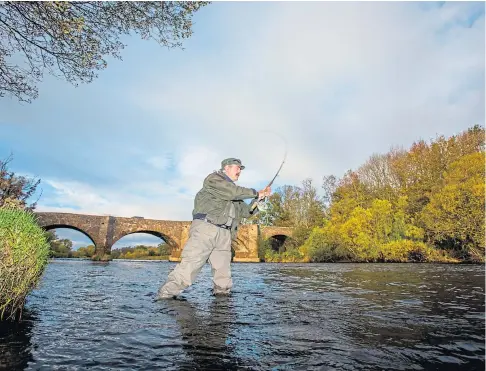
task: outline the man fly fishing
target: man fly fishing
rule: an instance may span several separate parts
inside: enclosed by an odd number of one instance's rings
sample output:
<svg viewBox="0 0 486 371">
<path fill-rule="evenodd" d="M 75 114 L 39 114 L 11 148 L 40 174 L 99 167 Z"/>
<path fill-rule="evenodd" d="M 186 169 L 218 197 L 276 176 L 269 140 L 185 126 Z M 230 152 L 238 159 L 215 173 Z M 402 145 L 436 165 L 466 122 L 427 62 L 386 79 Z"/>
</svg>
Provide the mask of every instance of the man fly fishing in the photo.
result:
<svg viewBox="0 0 486 371">
<path fill-rule="evenodd" d="M 232 289 L 231 264 L 231 242 L 236 238 L 238 227 L 242 218 L 246 218 L 254 214 L 257 209 L 257 203 L 271 195 L 271 182 L 264 190 L 256 191 L 255 189 L 242 187 L 235 184 L 244 168 L 240 160 L 235 158 L 227 158 L 221 162 L 221 169 L 210 174 L 204 179 L 202 188 L 197 194 L 194 201 L 193 218 L 189 232 L 189 238 L 183 249 L 181 256 L 181 261 L 168 276 L 167 282 L 159 288 L 158 299 L 165 299 L 176 298 L 184 289 L 193 284 L 201 269 L 208 260 L 211 265 L 213 280 L 213 295 L 228 295 Z M 252 199 L 251 204 L 244 203 L 245 199 Z"/>
</svg>

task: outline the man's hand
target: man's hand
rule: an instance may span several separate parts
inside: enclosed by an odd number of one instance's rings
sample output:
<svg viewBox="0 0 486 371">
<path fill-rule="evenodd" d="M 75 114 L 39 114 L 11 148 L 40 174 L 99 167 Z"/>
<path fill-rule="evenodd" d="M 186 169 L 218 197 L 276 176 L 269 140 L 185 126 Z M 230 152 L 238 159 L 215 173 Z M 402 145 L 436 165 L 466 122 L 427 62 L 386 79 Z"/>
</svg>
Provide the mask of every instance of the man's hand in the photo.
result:
<svg viewBox="0 0 486 371">
<path fill-rule="evenodd" d="M 259 201 L 271 195 L 271 187 L 267 187 L 264 189 L 259 191 L 258 194 L 258 201 Z"/>
</svg>

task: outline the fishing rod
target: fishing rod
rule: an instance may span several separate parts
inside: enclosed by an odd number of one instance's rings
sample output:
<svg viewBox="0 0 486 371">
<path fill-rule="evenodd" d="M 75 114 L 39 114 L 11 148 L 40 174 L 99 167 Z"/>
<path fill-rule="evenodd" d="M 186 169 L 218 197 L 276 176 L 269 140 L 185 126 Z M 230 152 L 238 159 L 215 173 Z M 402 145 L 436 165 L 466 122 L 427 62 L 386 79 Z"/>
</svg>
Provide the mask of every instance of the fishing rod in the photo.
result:
<svg viewBox="0 0 486 371">
<path fill-rule="evenodd" d="M 277 134 L 277 135 L 281 137 L 285 144 L 285 149 L 284 158 L 281 164 L 272 180 L 270 181 L 266 187 L 266 188 L 271 187 L 273 183 L 279 174 L 286 160 L 287 156 L 287 144 L 284 138 Z M 257 206 L 258 208 L 258 204 L 266 202 L 268 199 L 268 197 L 266 195 L 263 199 L 253 204 L 251 210 L 252 212 Z"/>
</svg>

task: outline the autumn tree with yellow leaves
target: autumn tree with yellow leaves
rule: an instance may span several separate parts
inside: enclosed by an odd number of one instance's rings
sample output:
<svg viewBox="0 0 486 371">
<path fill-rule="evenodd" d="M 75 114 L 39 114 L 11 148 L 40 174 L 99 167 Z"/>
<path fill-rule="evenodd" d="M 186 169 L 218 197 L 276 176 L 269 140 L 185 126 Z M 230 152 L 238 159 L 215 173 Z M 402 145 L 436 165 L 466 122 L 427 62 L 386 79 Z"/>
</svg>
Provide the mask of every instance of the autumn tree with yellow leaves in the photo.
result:
<svg viewBox="0 0 486 371">
<path fill-rule="evenodd" d="M 319 198 L 314 194 L 313 212 L 314 218 L 303 218 L 293 210 L 306 210 L 306 199 L 292 194 L 290 186 L 278 189 L 270 199 L 273 225 L 292 226 L 298 232 L 303 220 L 312 220 L 312 225 L 306 225 L 309 232 L 306 237 L 294 250 L 284 252 L 295 261 L 331 261 L 396 262 L 426 261 L 457 262 L 461 261 L 484 262 L 485 248 L 484 230 L 485 218 L 485 180 L 484 127 L 475 126 L 459 134 L 448 138 L 440 136 L 428 143 L 423 140 L 415 142 L 408 150 L 393 148 L 386 154 L 373 154 L 357 171 L 350 170 L 340 180 L 332 176 L 324 178 L 324 198 Z M 273 261 L 278 260 L 274 252 L 270 254 Z"/>
</svg>

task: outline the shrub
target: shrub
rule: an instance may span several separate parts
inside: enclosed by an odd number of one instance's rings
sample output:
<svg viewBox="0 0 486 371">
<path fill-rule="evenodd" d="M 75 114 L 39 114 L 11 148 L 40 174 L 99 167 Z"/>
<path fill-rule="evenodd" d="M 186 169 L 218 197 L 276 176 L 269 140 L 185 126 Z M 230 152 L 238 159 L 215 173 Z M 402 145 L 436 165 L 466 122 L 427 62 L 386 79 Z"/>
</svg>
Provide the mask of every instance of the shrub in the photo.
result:
<svg viewBox="0 0 486 371">
<path fill-rule="evenodd" d="M 293 249 L 283 252 L 276 252 L 271 249 L 267 249 L 265 253 L 265 257 L 264 258 L 265 262 L 274 262 L 272 263 L 278 262 L 282 263 L 297 262 L 307 262 L 306 257 L 297 249 Z"/>
<path fill-rule="evenodd" d="M 307 240 L 300 248 L 300 252 L 306 257 L 308 261 L 315 262 L 326 262 L 347 261 L 352 260 L 354 255 L 335 239 L 336 235 L 329 229 L 333 226 L 329 224 L 322 228 L 314 228 L 314 229 Z"/>
<path fill-rule="evenodd" d="M 308 262 L 308 259 L 301 253 L 299 249 L 294 248 L 292 249 L 287 250 L 281 254 L 282 256 L 282 262 Z"/>
<path fill-rule="evenodd" d="M 27 295 L 38 283 L 48 261 L 50 248 L 46 234 L 37 224 L 34 216 L 31 212 L 13 208 L 0 208 L 0 320 L 20 317 Z"/>
<path fill-rule="evenodd" d="M 407 240 L 400 240 L 396 241 L 393 241 L 383 245 L 380 248 L 380 260 L 384 262 L 450 262 L 454 261 L 444 252 L 436 249 L 422 242 Z"/>
</svg>

